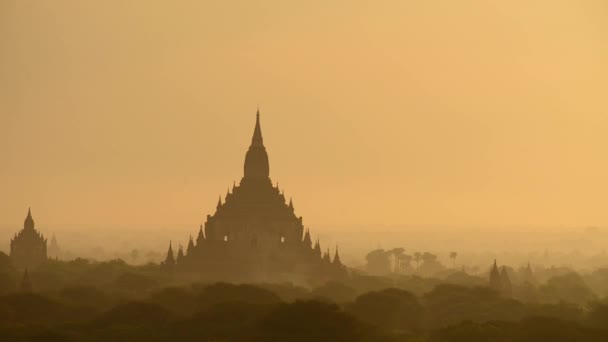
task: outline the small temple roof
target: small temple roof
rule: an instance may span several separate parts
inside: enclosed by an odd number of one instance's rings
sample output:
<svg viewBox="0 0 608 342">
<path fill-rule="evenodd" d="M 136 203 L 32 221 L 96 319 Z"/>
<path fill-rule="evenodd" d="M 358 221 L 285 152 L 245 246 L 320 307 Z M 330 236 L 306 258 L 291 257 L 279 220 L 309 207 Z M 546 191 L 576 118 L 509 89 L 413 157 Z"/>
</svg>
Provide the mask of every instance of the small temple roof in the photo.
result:
<svg viewBox="0 0 608 342">
<path fill-rule="evenodd" d="M 335 253 L 333 261 L 334 264 L 341 264 L 341 260 L 340 259 L 338 250 L 338 246 L 336 245 Z"/>
</svg>

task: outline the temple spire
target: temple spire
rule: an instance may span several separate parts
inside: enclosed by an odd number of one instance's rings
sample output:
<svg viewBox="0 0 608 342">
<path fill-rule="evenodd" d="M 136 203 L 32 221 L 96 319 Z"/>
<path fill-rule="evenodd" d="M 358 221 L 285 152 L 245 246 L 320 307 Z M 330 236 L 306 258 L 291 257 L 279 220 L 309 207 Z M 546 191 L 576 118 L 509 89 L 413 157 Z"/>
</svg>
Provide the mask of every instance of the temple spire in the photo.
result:
<svg viewBox="0 0 608 342">
<path fill-rule="evenodd" d="M 176 259 L 176 262 L 181 262 L 184 257 L 183 247 L 180 243 Z"/>
<path fill-rule="evenodd" d="M 321 247 L 320 246 L 320 242 L 318 238 L 317 239 L 315 245 L 313 249 L 313 254 L 317 259 L 321 259 L 322 255 Z"/>
<path fill-rule="evenodd" d="M 186 252 L 188 256 L 191 256 L 193 252 L 195 247 L 192 235 L 190 235 L 188 244 Z"/>
<path fill-rule="evenodd" d="M 172 243 L 170 240 L 170 243 L 167 254 L 164 264 L 167 265 L 173 265 L 175 264 L 175 260 L 172 247 Z"/>
<path fill-rule="evenodd" d="M 312 248 L 312 241 L 310 235 L 309 229 L 306 229 L 305 235 L 303 241 L 304 245 L 308 248 Z"/>
<path fill-rule="evenodd" d="M 200 225 L 200 227 L 196 242 L 196 246 L 201 247 L 203 242 L 205 239 L 204 233 L 203 230 L 203 225 Z"/>
<path fill-rule="evenodd" d="M 269 175 L 269 166 L 268 155 L 264 146 L 261 130 L 259 109 L 256 114 L 256 122 L 251 144 L 245 157 L 244 170 L 244 179 L 249 180 L 260 180 L 270 182 Z"/>
<path fill-rule="evenodd" d="M 337 265 L 341 265 L 341 261 L 339 255 L 338 248 L 337 244 L 336 246 L 335 253 L 333 261 L 333 263 Z"/>
<path fill-rule="evenodd" d="M 256 113 L 256 122 L 254 131 L 252 139 L 252 146 L 263 146 L 263 140 L 260 123 L 260 116 L 259 107 Z"/>
<path fill-rule="evenodd" d="M 35 224 L 31 213 L 31 208 L 28 207 L 28 213 L 24 223 L 24 229 L 33 229 L 35 228 Z"/>
</svg>

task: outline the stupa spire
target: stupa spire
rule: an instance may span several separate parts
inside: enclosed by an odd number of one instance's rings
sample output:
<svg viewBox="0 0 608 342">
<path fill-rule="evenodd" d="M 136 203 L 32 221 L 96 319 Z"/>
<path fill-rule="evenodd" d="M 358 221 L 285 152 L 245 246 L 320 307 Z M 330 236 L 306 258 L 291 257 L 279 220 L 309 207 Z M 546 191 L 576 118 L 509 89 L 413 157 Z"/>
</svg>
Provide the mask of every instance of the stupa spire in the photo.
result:
<svg viewBox="0 0 608 342">
<path fill-rule="evenodd" d="M 260 115 L 259 110 L 256 113 L 256 122 L 251 144 L 245 158 L 244 171 L 244 179 L 269 180 L 269 165 L 268 156 L 263 143 L 260 121 Z"/>
<path fill-rule="evenodd" d="M 24 229 L 33 229 L 35 228 L 35 224 L 31 213 L 31 208 L 28 208 L 28 213 L 24 223 Z"/>
<path fill-rule="evenodd" d="M 341 263 L 340 256 L 339 258 L 338 246 L 336 245 L 335 253 L 333 261 L 334 264 L 340 265 Z"/>
<path fill-rule="evenodd" d="M 165 265 L 173 265 L 175 264 L 175 260 L 173 251 L 172 247 L 172 243 L 170 240 L 170 243 L 165 261 Z"/>
<path fill-rule="evenodd" d="M 252 146 L 263 146 L 263 139 L 261 129 L 260 120 L 260 116 L 259 107 L 256 113 L 256 122 L 252 139 Z"/>
</svg>

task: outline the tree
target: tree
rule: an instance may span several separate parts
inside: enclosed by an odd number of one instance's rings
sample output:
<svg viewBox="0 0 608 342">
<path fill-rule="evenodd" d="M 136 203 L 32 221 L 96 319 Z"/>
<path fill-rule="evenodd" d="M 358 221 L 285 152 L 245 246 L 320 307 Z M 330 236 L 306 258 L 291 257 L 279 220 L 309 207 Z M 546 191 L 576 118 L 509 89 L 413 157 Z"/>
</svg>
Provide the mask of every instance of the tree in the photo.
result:
<svg viewBox="0 0 608 342">
<path fill-rule="evenodd" d="M 132 260 L 134 263 L 138 261 L 137 260 L 139 256 L 140 253 L 139 252 L 137 249 L 133 249 L 130 253 L 130 256 Z"/>
<path fill-rule="evenodd" d="M 392 272 L 399 272 L 400 268 L 400 264 L 401 258 L 400 260 L 401 255 L 405 252 L 405 248 L 394 248 L 390 253 L 392 254 L 392 258 L 393 262 L 391 269 Z"/>
<path fill-rule="evenodd" d="M 413 259 L 416 264 L 416 269 L 420 268 L 419 267 L 419 264 L 422 259 L 422 254 L 420 252 L 416 252 Z"/>
<path fill-rule="evenodd" d="M 390 265 L 389 258 L 390 252 L 388 252 L 383 249 L 378 249 L 370 252 L 366 255 L 367 267 L 368 271 L 372 273 L 381 274 L 386 274 L 390 272 Z"/>
<path fill-rule="evenodd" d="M 450 257 L 453 261 L 453 266 L 455 269 L 455 261 L 458 254 L 456 253 L 458 252 L 453 251 L 451 252 L 450 253 Z"/>
<path fill-rule="evenodd" d="M 539 289 L 541 295 L 545 296 L 548 301 L 555 301 L 553 302 L 562 301 L 583 305 L 590 301 L 595 300 L 596 296 L 586 284 L 582 277 L 578 274 L 574 272 L 553 277 L 548 280 L 545 285 L 541 286 Z"/>
<path fill-rule="evenodd" d="M 378 341 L 380 336 L 373 336 L 373 331 L 350 315 L 343 312 L 337 305 L 313 301 L 297 301 L 292 304 L 282 304 L 265 317 L 258 323 L 257 330 L 250 340 L 261 341 L 334 341 L 338 342 L 365 341 Z"/>
<path fill-rule="evenodd" d="M 383 329 L 391 331 L 408 331 L 412 332 L 419 331 L 422 327 L 424 315 L 424 308 L 419 302 L 416 296 L 407 291 L 393 288 L 389 288 L 381 291 L 365 293 L 357 298 L 354 303 L 347 305 L 347 311 L 363 321 L 367 322 Z"/>
<path fill-rule="evenodd" d="M 407 273 L 411 270 L 411 266 L 412 256 L 407 254 L 403 254 L 399 256 L 399 271 L 402 273 Z"/>
</svg>

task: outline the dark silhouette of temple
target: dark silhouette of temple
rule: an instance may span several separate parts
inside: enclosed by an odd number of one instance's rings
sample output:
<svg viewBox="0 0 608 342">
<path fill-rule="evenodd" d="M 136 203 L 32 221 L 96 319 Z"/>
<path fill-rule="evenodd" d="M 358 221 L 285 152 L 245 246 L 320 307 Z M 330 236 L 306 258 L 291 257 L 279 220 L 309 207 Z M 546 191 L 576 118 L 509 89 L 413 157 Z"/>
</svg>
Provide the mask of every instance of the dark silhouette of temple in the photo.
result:
<svg viewBox="0 0 608 342">
<path fill-rule="evenodd" d="M 490 272 L 489 281 L 489 286 L 497 292 L 506 297 L 512 297 L 512 285 L 505 265 L 500 272 L 495 259 L 494 263 Z"/>
<path fill-rule="evenodd" d="M 52 237 L 50 244 L 48 246 L 47 250 L 47 254 L 48 258 L 56 259 L 60 259 L 59 258 L 61 254 L 61 250 L 56 239 L 55 234 L 53 234 Z"/>
<path fill-rule="evenodd" d="M 238 185 L 234 184 L 223 201 L 220 195 L 215 213 L 207 216 L 207 221 L 200 229 L 195 241 L 191 235 L 185 253 L 181 245 L 175 258 L 170 244 L 164 267 L 177 270 L 196 271 L 215 279 L 240 280 L 275 280 L 279 279 L 307 281 L 329 279 L 346 276 L 347 272 L 341 261 L 336 247 L 335 254 L 332 261 L 329 250 L 322 254 L 318 238 L 314 246 L 309 230 L 304 230 L 302 218 L 296 215 L 291 198 L 288 203 L 283 193 L 277 185 L 273 186 L 269 174 L 269 161 L 263 140 L 258 109 L 251 145 L 246 154 L 244 166 L 244 176 Z"/>
<path fill-rule="evenodd" d="M 10 242 L 10 256 L 14 265 L 20 268 L 33 268 L 44 262 L 47 258 L 47 239 L 39 232 L 35 228 L 35 224 L 31 214 L 31 210 L 28 209 L 28 213 L 24 223 L 23 229 L 18 232 Z"/>
</svg>

